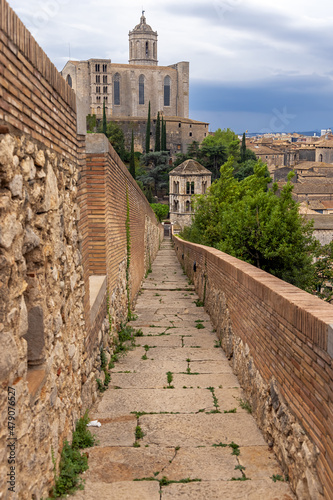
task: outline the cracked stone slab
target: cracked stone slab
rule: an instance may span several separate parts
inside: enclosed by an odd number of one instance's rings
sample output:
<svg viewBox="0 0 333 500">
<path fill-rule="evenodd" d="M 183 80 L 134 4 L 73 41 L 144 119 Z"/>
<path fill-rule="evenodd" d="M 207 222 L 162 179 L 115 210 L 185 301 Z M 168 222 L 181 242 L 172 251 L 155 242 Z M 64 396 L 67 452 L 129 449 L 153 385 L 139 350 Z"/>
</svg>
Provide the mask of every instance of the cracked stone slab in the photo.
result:
<svg viewBox="0 0 333 500">
<path fill-rule="evenodd" d="M 108 484 L 103 482 L 93 482 L 87 479 L 84 491 L 76 492 L 73 498 L 77 500 L 108 500 L 112 499 L 117 500 L 160 500 L 160 487 L 158 482 L 141 482 L 125 481 Z"/>
<path fill-rule="evenodd" d="M 140 424 L 145 435 L 143 439 L 143 444 L 153 444 L 163 446 L 182 447 L 211 446 L 219 443 L 230 444 L 232 441 L 240 446 L 263 446 L 266 444 L 252 416 L 247 414 L 212 414 L 199 413 L 190 415 L 147 415 L 140 417 Z M 190 394 L 191 390 L 183 390 Z"/>
<path fill-rule="evenodd" d="M 155 372 L 153 373 L 116 373 L 112 373 L 112 376 L 109 388 L 111 390 L 115 387 L 119 387 L 123 389 L 129 389 L 133 388 L 140 389 L 153 389 L 157 388 L 162 389 L 166 385 L 167 379 L 166 375 L 159 373 Z"/>
<path fill-rule="evenodd" d="M 241 471 L 234 469 L 238 464 L 236 456 L 230 456 L 230 448 L 181 448 L 177 453 L 175 458 L 163 471 L 162 475 L 167 477 L 170 480 L 180 480 L 186 478 L 194 479 L 197 478 L 214 481 L 221 480 L 229 480 L 233 477 L 240 478 L 242 477 Z M 161 474 L 156 477 L 160 478 Z"/>
<path fill-rule="evenodd" d="M 237 409 L 237 413 L 249 413 L 241 407 L 240 400 L 246 401 L 246 398 L 243 391 L 239 386 L 235 388 L 234 387 L 230 388 L 226 388 L 221 389 L 215 387 L 214 393 L 217 398 L 220 411 L 229 411 L 235 408 Z"/>
<path fill-rule="evenodd" d="M 232 373 L 232 369 L 227 361 L 215 362 L 217 361 L 193 361 L 195 362 L 191 362 L 191 372 L 206 373 Z"/>
<path fill-rule="evenodd" d="M 115 366 L 111 371 L 111 373 L 125 371 L 129 371 L 133 373 L 151 373 L 155 372 L 160 373 L 165 373 L 169 371 L 173 373 L 177 373 L 186 372 L 187 362 L 176 361 L 168 360 L 161 361 L 159 360 L 155 362 L 153 359 L 141 360 L 136 361 L 134 358 L 132 361 L 126 361 L 126 357 L 117 362 Z M 152 356 L 153 358 L 153 354 L 149 350 L 149 357 Z"/>
<path fill-rule="evenodd" d="M 282 483 L 273 483 L 269 481 L 252 480 L 243 482 L 215 481 L 213 482 L 205 481 L 186 484 L 172 484 L 162 488 L 162 500 L 175 500 L 179 498 L 183 500 L 201 500 L 205 499 L 210 500 L 292 500 L 296 498 L 291 492 L 288 484 Z"/>
<path fill-rule="evenodd" d="M 131 447 L 97 447 L 89 450 L 89 468 L 85 475 L 86 478 L 95 482 L 111 483 L 125 481 L 132 481 L 135 479 L 140 479 L 154 476 L 154 472 L 158 472 L 168 465 L 175 455 L 175 450 L 171 448 L 158 447 L 154 446 L 145 447 L 141 445 L 139 448 Z M 134 441 L 134 433 L 133 435 L 133 443 Z"/>
<path fill-rule="evenodd" d="M 134 438 L 137 421 L 134 415 L 132 415 L 127 418 L 113 419 L 99 419 L 102 426 L 98 428 L 90 428 L 92 434 L 96 436 L 99 442 L 96 446 L 120 446 L 124 447 L 133 445 Z M 90 450 L 88 450 L 89 454 Z"/>
<path fill-rule="evenodd" d="M 191 363 L 197 361 L 205 360 L 208 361 L 224 361 L 225 357 L 220 350 L 197 348 L 184 347 L 183 349 L 181 346 L 176 348 L 158 347 L 154 348 L 148 351 L 147 355 L 154 357 L 155 360 L 171 359 L 175 361 L 186 361 L 187 359 L 191 359 Z M 192 344 L 195 345 L 195 342 Z"/>
<path fill-rule="evenodd" d="M 190 376 L 183 374 L 174 374 L 174 379 L 172 383 L 176 388 L 186 386 L 193 386 L 202 388 L 206 388 L 211 386 L 216 387 L 222 386 L 223 388 L 240 387 L 237 377 L 232 373 L 227 373 L 223 374 L 201 374 L 194 376 Z"/>
<path fill-rule="evenodd" d="M 274 475 L 280 475 L 284 477 L 283 471 L 277 461 L 273 452 L 267 446 L 261 447 L 245 447 L 240 449 L 239 463 L 246 468 L 246 475 L 253 479 L 270 479 Z"/>
<path fill-rule="evenodd" d="M 138 411 L 151 412 L 177 412 L 186 413 L 195 412 L 202 408 L 213 408 L 213 400 L 210 392 L 205 389 L 197 389 L 189 391 L 182 389 L 147 389 L 140 391 L 136 389 L 123 389 L 121 390 L 111 390 L 105 393 L 103 398 L 98 405 L 98 413 L 101 417 L 110 416 L 118 416 Z M 167 386 L 167 378 L 165 375 L 165 386 Z"/>
<path fill-rule="evenodd" d="M 182 344 L 181 337 L 166 335 L 162 335 L 164 336 L 144 336 L 137 339 L 136 342 L 143 346 L 145 345 L 162 347 L 173 348 L 182 347 Z"/>
</svg>

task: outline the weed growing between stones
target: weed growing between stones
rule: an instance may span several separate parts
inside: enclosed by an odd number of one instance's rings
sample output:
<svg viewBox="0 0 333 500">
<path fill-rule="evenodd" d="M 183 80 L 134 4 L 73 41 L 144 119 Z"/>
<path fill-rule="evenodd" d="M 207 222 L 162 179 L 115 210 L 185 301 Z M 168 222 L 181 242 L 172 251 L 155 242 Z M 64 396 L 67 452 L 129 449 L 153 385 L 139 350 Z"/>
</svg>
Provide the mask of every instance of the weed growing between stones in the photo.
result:
<svg viewBox="0 0 333 500">
<path fill-rule="evenodd" d="M 215 343 L 214 348 L 220 348 L 221 346 L 221 341 L 215 340 Z"/>
<path fill-rule="evenodd" d="M 242 409 L 246 410 L 247 412 L 251 414 L 252 412 L 252 408 L 249 402 L 240 398 L 238 400 L 240 405 Z"/>
<path fill-rule="evenodd" d="M 63 497 L 63 495 L 71 494 L 80 489 L 84 489 L 84 482 L 79 475 L 80 474 L 88 469 L 88 454 L 81 455 L 79 449 L 91 447 L 97 444 L 96 437 L 92 435 L 86 426 L 89 421 L 88 411 L 86 411 L 84 415 L 77 421 L 75 430 L 73 434 L 72 442 L 71 446 L 66 439 L 64 442 L 59 467 L 59 475 L 56 474 L 56 462 L 53 451 L 51 450 L 54 467 L 54 472 L 55 484 L 50 493 L 50 498 L 58 498 Z"/>
<path fill-rule="evenodd" d="M 225 415 L 227 413 L 236 413 L 237 412 L 237 408 L 234 408 L 230 410 L 224 410 Z"/>
<path fill-rule="evenodd" d="M 203 329 L 206 327 L 202 324 L 204 320 L 199 319 L 195 321 L 196 325 L 194 326 L 198 329 Z"/>
<path fill-rule="evenodd" d="M 232 442 L 229 444 L 225 444 L 221 442 L 217 444 L 213 444 L 212 447 L 229 447 L 233 450 L 231 454 L 239 457 L 240 453 L 239 445 L 238 445 L 233 442 Z"/>
<path fill-rule="evenodd" d="M 199 299 L 196 300 L 192 302 L 198 307 L 202 307 L 204 306 L 204 302 Z"/>
<path fill-rule="evenodd" d="M 167 388 L 172 389 L 174 389 L 174 386 L 172 385 L 171 384 L 173 380 L 173 375 L 171 371 L 168 371 L 167 374 L 167 380 L 168 384 Z"/>
<path fill-rule="evenodd" d="M 215 394 L 215 390 L 214 387 L 208 387 L 207 389 L 212 393 L 214 408 L 215 406 L 215 410 L 212 410 L 209 412 L 206 413 L 221 413 L 219 409 L 218 399 L 217 398 Z"/>
<path fill-rule="evenodd" d="M 246 481 L 251 479 L 247 477 L 244 471 L 246 468 L 243 466 L 239 464 L 235 466 L 235 470 L 237 470 L 241 471 L 242 476 L 237 478 L 233 477 L 232 476 L 231 481 Z"/>
<path fill-rule="evenodd" d="M 108 387 L 111 378 L 107 368 L 106 366 L 107 362 L 107 360 L 105 352 L 103 346 L 101 346 L 100 351 L 100 363 L 101 369 L 104 373 L 105 374 L 104 383 L 98 378 L 96 380 L 98 388 L 99 391 L 102 392 L 106 391 Z"/>
<path fill-rule="evenodd" d="M 287 482 L 289 481 L 289 477 L 287 475 L 284 477 L 278 474 L 277 475 L 273 475 L 273 476 L 269 478 L 273 480 L 273 482 L 281 481 L 282 482 Z"/>
</svg>

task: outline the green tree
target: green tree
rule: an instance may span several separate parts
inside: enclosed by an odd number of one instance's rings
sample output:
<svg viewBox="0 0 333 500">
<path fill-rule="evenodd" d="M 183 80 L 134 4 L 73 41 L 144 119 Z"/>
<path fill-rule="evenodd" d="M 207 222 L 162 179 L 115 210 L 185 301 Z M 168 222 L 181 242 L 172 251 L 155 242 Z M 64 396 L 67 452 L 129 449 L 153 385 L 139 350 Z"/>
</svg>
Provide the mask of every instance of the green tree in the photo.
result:
<svg viewBox="0 0 333 500">
<path fill-rule="evenodd" d="M 96 115 L 94 114 L 92 115 L 88 114 L 86 118 L 87 128 L 87 132 L 90 133 L 94 133 L 96 130 L 97 124 Z"/>
<path fill-rule="evenodd" d="M 193 141 L 192 143 L 188 145 L 187 154 L 188 158 L 198 159 L 200 156 L 200 146 L 198 141 Z"/>
<path fill-rule="evenodd" d="M 135 163 L 134 144 L 134 138 L 133 131 L 132 129 L 131 147 L 130 165 L 129 170 L 131 174 L 134 179 L 136 178 L 135 167 Z"/>
<path fill-rule="evenodd" d="M 157 218 L 159 222 L 161 222 L 168 216 L 169 210 L 169 205 L 167 205 L 159 203 L 151 203 L 150 205 L 154 211 Z"/>
<path fill-rule="evenodd" d="M 125 141 L 124 134 L 122 130 L 116 122 L 110 121 L 107 125 L 106 131 L 106 135 L 109 141 L 112 145 L 117 153 L 123 161 L 128 161 L 127 157 L 128 153 L 125 149 Z"/>
<path fill-rule="evenodd" d="M 161 151 L 161 128 L 160 115 L 158 111 L 156 124 L 155 139 L 155 152 L 157 152 Z"/>
<path fill-rule="evenodd" d="M 246 145 L 246 138 L 245 131 L 243 134 L 241 148 L 241 152 L 240 150 L 241 156 L 241 162 L 243 162 L 245 161 Z"/>
<path fill-rule="evenodd" d="M 155 196 L 157 196 L 158 191 L 164 190 L 168 191 L 169 182 L 169 178 L 168 174 L 172 167 L 169 166 L 169 159 L 170 157 L 168 152 L 149 152 L 151 153 L 142 156 L 141 159 L 142 164 L 148 167 L 145 173 L 137 177 L 146 190 L 149 185 L 151 189 Z"/>
<path fill-rule="evenodd" d="M 103 119 L 102 130 L 103 134 L 107 135 L 107 123 L 106 114 L 105 103 L 105 99 L 103 102 Z"/>
<path fill-rule="evenodd" d="M 194 221 L 192 227 L 185 232 L 184 236 L 196 242 L 212 246 L 254 265 L 282 279 L 307 290 L 313 288 L 314 269 L 311 256 L 317 245 L 313 237 L 312 224 L 304 221 L 298 210 L 298 206 L 292 197 L 293 184 L 289 180 L 278 195 L 275 183 L 272 189 L 267 189 L 271 179 L 267 176 L 267 166 L 260 161 L 254 166 L 254 174 L 239 182 L 234 178 L 233 171 L 234 160 L 232 156 L 221 168 L 221 176 L 211 187 L 207 194 L 196 197 Z"/>
<path fill-rule="evenodd" d="M 148 113 L 146 131 L 146 137 L 145 146 L 146 154 L 148 154 L 150 150 L 150 143 L 151 125 L 151 109 L 150 100 L 149 102 Z"/>
<path fill-rule="evenodd" d="M 167 151 L 166 138 L 166 120 L 165 122 L 162 115 L 161 130 L 161 151 Z"/>
</svg>

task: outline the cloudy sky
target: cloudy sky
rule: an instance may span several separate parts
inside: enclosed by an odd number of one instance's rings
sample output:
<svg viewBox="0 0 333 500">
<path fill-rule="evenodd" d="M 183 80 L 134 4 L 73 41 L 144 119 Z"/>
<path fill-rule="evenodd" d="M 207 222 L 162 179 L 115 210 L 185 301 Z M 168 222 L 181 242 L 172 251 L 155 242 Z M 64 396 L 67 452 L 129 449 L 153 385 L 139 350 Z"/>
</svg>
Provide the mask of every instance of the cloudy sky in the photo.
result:
<svg viewBox="0 0 333 500">
<path fill-rule="evenodd" d="M 142 9 L 146 11 L 147 22 L 159 34 L 158 57 L 160 65 L 168 65 L 183 60 L 190 61 L 190 118 L 211 122 L 211 129 L 230 127 L 240 134 L 245 130 L 251 132 L 274 131 L 278 132 L 314 130 L 333 126 L 333 0 L 280 0 L 276 2 L 260 0 L 126 0 L 115 2 L 107 0 L 8 0 L 11 5 L 60 71 L 71 55 L 71 59 L 108 58 L 117 63 L 128 63 L 128 33 L 139 21 Z"/>
</svg>

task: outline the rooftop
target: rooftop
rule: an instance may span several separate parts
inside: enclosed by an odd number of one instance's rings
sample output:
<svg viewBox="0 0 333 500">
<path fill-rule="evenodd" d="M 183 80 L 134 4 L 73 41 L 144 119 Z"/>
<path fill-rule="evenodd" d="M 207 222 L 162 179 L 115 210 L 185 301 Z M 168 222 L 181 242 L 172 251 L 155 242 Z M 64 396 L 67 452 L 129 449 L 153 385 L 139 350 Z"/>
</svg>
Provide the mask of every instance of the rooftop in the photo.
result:
<svg viewBox="0 0 333 500">
<path fill-rule="evenodd" d="M 212 173 L 198 162 L 192 159 L 190 159 L 185 161 L 178 166 L 170 172 L 170 175 L 190 175 L 188 174 L 195 175 L 212 175 Z"/>
</svg>

